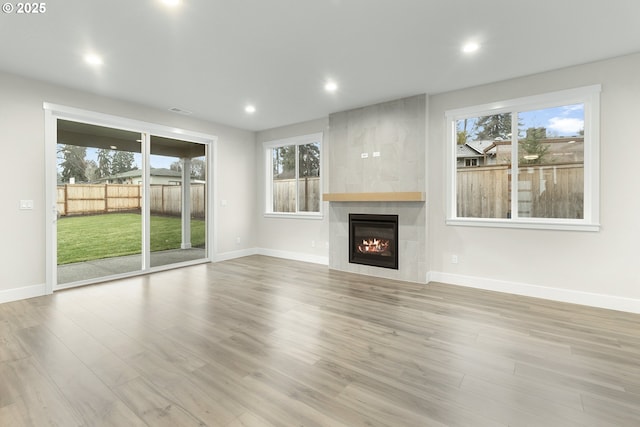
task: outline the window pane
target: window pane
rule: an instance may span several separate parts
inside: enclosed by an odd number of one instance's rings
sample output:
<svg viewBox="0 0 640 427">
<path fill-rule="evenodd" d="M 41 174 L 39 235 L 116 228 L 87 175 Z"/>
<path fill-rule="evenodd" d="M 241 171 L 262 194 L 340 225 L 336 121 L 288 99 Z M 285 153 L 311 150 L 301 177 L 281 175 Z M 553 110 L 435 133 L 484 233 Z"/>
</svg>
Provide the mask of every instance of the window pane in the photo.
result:
<svg viewBox="0 0 640 427">
<path fill-rule="evenodd" d="M 518 113 L 518 164 L 519 168 L 518 179 L 518 217 L 576 219 L 584 219 L 584 104 L 576 104 Z"/>
<path fill-rule="evenodd" d="M 320 212 L 320 143 L 312 143 L 298 146 L 298 168 L 299 172 L 298 193 L 298 211 L 303 212 Z"/>
<path fill-rule="evenodd" d="M 296 149 L 295 145 L 278 147 L 272 149 L 272 159 L 273 169 L 272 173 L 273 179 L 273 212 L 296 212 L 296 178 L 295 173 Z"/>
<path fill-rule="evenodd" d="M 510 214 L 510 201 L 509 197 L 510 181 L 511 149 L 510 133 L 511 127 L 511 113 L 501 114 L 456 120 L 457 140 L 456 148 L 457 180 L 457 217 L 486 218 L 508 218 Z"/>
</svg>

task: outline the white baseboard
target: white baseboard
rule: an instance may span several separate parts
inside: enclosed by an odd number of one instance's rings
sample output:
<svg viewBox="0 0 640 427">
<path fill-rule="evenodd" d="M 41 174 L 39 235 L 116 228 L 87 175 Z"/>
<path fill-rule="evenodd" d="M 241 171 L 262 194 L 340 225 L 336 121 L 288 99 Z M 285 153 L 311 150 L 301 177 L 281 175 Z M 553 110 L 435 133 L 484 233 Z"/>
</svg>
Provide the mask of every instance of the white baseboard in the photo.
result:
<svg viewBox="0 0 640 427">
<path fill-rule="evenodd" d="M 246 249 L 221 253 L 217 254 L 212 257 L 212 262 L 217 262 L 229 260 L 258 254 L 258 250 L 255 248 Z"/>
<path fill-rule="evenodd" d="M 0 303 L 10 302 L 25 299 L 42 296 L 46 294 L 46 287 L 44 283 L 40 285 L 35 285 L 5 290 L 0 291 Z"/>
<path fill-rule="evenodd" d="M 318 264 L 327 265 L 329 264 L 328 256 L 320 256 L 301 253 L 262 248 L 257 248 L 257 254 L 274 257 L 287 259 Z"/>
<path fill-rule="evenodd" d="M 263 248 L 251 248 L 242 250 L 220 253 L 215 255 L 212 259 L 213 262 L 218 262 L 254 255 L 261 255 L 298 261 L 307 262 L 325 265 L 328 265 L 328 257 L 319 256 L 295 252 Z"/>
<path fill-rule="evenodd" d="M 439 282 L 454 285 L 526 296 L 582 305 L 596 307 L 640 314 L 640 300 L 609 295 L 571 290 L 514 282 L 477 277 L 438 272 L 429 272 L 427 276 L 428 281 Z"/>
</svg>

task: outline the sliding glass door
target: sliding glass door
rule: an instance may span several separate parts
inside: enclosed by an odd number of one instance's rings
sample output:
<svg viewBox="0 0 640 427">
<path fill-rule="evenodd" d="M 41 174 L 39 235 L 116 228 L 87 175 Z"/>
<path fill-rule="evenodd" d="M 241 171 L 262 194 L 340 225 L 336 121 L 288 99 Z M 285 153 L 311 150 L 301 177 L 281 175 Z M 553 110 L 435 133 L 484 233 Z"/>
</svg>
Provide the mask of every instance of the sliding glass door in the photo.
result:
<svg viewBox="0 0 640 427">
<path fill-rule="evenodd" d="M 56 243 L 55 280 L 54 288 L 58 289 L 180 265 L 208 260 L 207 247 L 207 189 L 208 161 L 207 144 L 169 138 L 157 135 L 57 118 L 56 127 L 56 179 L 54 239 Z"/>
</svg>

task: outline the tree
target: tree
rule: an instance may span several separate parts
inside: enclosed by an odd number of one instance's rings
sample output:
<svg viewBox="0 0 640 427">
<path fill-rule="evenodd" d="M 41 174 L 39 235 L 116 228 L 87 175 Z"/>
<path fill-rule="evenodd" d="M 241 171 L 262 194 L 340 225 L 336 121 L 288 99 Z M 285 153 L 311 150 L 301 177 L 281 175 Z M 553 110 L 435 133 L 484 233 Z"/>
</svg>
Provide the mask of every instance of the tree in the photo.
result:
<svg viewBox="0 0 640 427">
<path fill-rule="evenodd" d="M 88 182 L 93 182 L 97 181 L 100 177 L 99 174 L 98 165 L 94 160 L 89 160 L 86 162 L 85 175 L 86 177 Z"/>
<path fill-rule="evenodd" d="M 469 135 L 470 137 L 468 130 L 467 131 L 468 125 L 468 119 L 466 118 L 462 120 L 457 122 L 457 144 L 459 145 L 463 145 L 467 142 Z M 460 130 L 461 126 L 462 124 L 462 130 L 461 128 Z"/>
<path fill-rule="evenodd" d="M 61 170 L 61 180 L 68 183 L 72 178 L 77 182 L 83 182 L 87 180 L 86 175 L 86 147 L 72 145 L 62 144 L 58 146 L 58 157 L 62 160 L 60 164 Z"/>
<path fill-rule="evenodd" d="M 497 138 L 509 139 L 507 135 L 511 134 L 512 124 L 512 118 L 511 113 L 504 113 L 500 114 L 479 117 L 474 127 L 474 131 L 476 134 L 476 140 L 493 140 Z"/>
<path fill-rule="evenodd" d="M 467 141 L 469 135 L 468 135 L 466 131 L 457 131 L 457 145 L 464 145 Z"/>
<path fill-rule="evenodd" d="M 113 155 L 111 159 L 111 174 L 113 175 L 137 169 L 135 165 L 135 160 L 133 152 L 120 151 L 116 151 Z"/>
<path fill-rule="evenodd" d="M 320 172 L 320 147 L 318 143 L 311 143 L 297 146 L 297 151 L 296 145 L 292 145 L 279 147 L 273 149 L 273 175 L 274 179 L 289 179 L 295 177 L 296 159 L 296 151 L 298 154 L 298 171 L 299 177 L 304 177 L 319 176 Z"/>
<path fill-rule="evenodd" d="M 191 167 L 190 178 L 197 180 L 206 180 L 206 165 L 205 161 L 199 158 L 192 158 L 191 161 Z M 181 172 L 183 163 L 182 161 L 174 161 L 170 166 L 170 170 L 178 171 Z"/>
<path fill-rule="evenodd" d="M 97 169 L 98 177 L 101 178 L 106 177 L 111 175 L 112 154 L 111 150 L 105 149 L 99 149 L 97 152 L 97 161 L 98 159 Z"/>
<path fill-rule="evenodd" d="M 519 163 L 524 164 L 542 164 L 545 156 L 549 149 L 550 148 L 548 144 L 543 143 L 543 140 L 546 139 L 546 129 L 542 127 L 538 128 L 528 128 L 526 132 L 526 137 L 519 141 L 519 152 L 520 158 Z"/>
<path fill-rule="evenodd" d="M 547 131 L 545 127 L 532 127 L 527 129 L 526 130 L 526 136 L 527 138 L 536 139 L 543 139 L 547 138 Z"/>
<path fill-rule="evenodd" d="M 299 162 L 298 166 L 299 170 L 299 177 L 304 177 L 319 176 L 320 168 L 320 148 L 318 143 L 307 144 L 298 146 L 299 158 Z"/>
<path fill-rule="evenodd" d="M 206 164 L 204 160 L 199 158 L 194 158 L 191 162 L 191 175 L 190 173 L 192 179 L 201 180 L 203 181 L 206 180 Z"/>
<path fill-rule="evenodd" d="M 273 151 L 273 175 L 274 179 L 287 179 L 295 177 L 296 147 L 295 145 L 291 145 L 274 148 Z"/>
<path fill-rule="evenodd" d="M 182 170 L 182 161 L 178 160 L 172 162 L 169 168 L 171 170 L 181 172 Z"/>
</svg>

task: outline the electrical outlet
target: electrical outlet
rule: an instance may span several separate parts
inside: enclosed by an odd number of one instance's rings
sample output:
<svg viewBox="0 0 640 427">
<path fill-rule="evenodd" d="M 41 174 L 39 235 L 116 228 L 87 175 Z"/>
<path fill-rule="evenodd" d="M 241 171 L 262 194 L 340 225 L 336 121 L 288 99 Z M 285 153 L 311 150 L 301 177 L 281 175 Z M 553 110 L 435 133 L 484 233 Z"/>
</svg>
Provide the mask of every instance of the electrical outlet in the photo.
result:
<svg viewBox="0 0 640 427">
<path fill-rule="evenodd" d="M 239 244 L 241 243 L 241 239 L 240 237 L 236 237 L 236 243 Z"/>
<path fill-rule="evenodd" d="M 451 263 L 454 264 L 458 264 L 459 260 L 457 254 L 456 256 L 455 254 L 451 256 Z"/>
<path fill-rule="evenodd" d="M 316 244 L 314 240 L 312 240 L 311 243 L 311 247 L 314 248 L 316 247 Z"/>
</svg>

